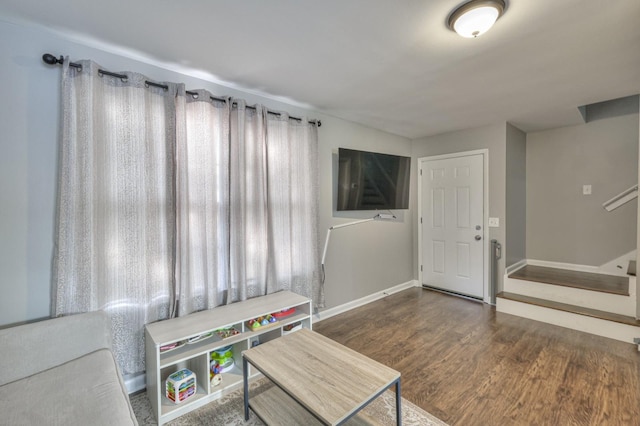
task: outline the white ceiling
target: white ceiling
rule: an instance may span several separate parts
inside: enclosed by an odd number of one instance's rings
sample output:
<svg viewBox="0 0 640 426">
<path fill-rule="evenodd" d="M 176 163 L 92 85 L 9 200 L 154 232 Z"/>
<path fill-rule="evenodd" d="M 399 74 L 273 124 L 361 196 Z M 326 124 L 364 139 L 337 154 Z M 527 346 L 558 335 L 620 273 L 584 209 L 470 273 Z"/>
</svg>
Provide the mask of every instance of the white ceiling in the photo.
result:
<svg viewBox="0 0 640 426">
<path fill-rule="evenodd" d="M 446 18 L 461 0 L 241 0 L 170 0 L 101 1 L 73 0 L 1 0 L 0 19 L 32 23 L 79 36 L 165 64 L 206 72 L 226 84 L 307 106 L 318 111 L 406 137 L 413 138 L 508 121 L 526 132 L 580 123 L 577 106 L 640 93 L 640 0 L 510 0 L 505 14 L 489 32 L 476 39 L 464 39 L 446 28 Z"/>
</svg>

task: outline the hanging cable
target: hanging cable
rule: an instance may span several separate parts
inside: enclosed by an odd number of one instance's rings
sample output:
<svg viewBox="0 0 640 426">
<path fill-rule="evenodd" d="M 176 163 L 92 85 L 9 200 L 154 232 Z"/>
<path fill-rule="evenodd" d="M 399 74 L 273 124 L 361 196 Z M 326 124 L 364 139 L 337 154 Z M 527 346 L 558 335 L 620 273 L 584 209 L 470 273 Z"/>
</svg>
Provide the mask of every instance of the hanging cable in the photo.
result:
<svg viewBox="0 0 640 426">
<path fill-rule="evenodd" d="M 62 55 L 58 58 L 51 54 L 46 53 L 42 57 L 42 61 L 50 65 L 64 64 L 64 58 Z M 129 77 L 125 74 L 121 74 L 110 72 L 105 70 L 99 69 L 99 74 L 119 78 L 124 81 Z M 163 84 L 145 80 L 146 85 L 160 88 L 167 90 L 168 86 Z M 82 65 L 74 62 L 69 62 L 69 66 L 82 71 Z M 226 102 L 230 99 L 227 98 L 211 96 L 211 100 L 225 102 Z M 309 120 L 310 123 L 321 127 L 321 120 Z M 198 92 L 186 90 L 186 93 L 192 96 L 197 97 Z M 302 123 L 302 118 L 291 116 L 288 118 Z M 276 116 L 281 116 L 281 113 L 267 110 L 268 113 Z M 246 108 L 255 110 L 256 106 L 246 106 Z M 232 102 L 232 106 L 237 106 L 237 102 Z"/>
</svg>

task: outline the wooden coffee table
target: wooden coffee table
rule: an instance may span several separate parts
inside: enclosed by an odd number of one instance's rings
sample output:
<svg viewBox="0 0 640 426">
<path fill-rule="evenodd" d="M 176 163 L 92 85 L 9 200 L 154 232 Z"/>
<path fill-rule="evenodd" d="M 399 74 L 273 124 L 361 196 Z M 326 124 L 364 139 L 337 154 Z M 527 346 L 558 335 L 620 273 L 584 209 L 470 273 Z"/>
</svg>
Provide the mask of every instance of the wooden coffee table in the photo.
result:
<svg viewBox="0 0 640 426">
<path fill-rule="evenodd" d="M 311 425 L 315 424 L 338 425 L 349 421 L 349 424 L 376 424 L 374 419 L 367 418 L 358 412 L 385 391 L 395 385 L 396 395 L 396 423 L 401 426 L 401 398 L 400 373 L 313 331 L 303 329 L 244 351 L 243 355 L 245 420 L 249 420 L 249 407 L 265 424 L 290 425 Z M 248 384 L 248 363 L 274 382 L 275 386 L 249 399 Z"/>
</svg>

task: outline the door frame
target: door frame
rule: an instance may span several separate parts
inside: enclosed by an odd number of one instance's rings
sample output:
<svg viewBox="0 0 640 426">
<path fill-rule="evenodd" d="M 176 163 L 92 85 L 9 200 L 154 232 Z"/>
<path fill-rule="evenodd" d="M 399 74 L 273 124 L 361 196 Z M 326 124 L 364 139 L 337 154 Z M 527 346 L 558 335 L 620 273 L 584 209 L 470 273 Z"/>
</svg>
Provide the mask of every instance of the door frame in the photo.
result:
<svg viewBox="0 0 640 426">
<path fill-rule="evenodd" d="M 482 155 L 483 159 L 483 261 L 483 299 L 484 303 L 491 304 L 491 296 L 489 293 L 490 282 L 489 284 L 490 239 L 488 223 L 489 215 L 489 149 L 479 149 L 477 150 L 465 151 L 439 155 L 423 157 L 417 158 L 418 182 L 418 216 L 417 220 L 418 230 L 418 273 L 419 285 L 423 286 L 423 226 L 421 219 L 423 217 L 422 206 L 422 202 L 423 192 L 421 175 L 424 163 L 430 161 L 457 158 L 475 155 Z"/>
</svg>

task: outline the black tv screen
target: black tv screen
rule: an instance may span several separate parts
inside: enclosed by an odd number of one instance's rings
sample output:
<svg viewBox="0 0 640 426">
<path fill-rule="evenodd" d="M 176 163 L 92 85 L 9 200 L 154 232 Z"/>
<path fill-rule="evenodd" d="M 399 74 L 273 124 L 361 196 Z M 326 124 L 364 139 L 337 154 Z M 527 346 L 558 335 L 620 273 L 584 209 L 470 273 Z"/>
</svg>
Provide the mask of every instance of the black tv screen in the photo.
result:
<svg viewBox="0 0 640 426">
<path fill-rule="evenodd" d="M 411 161 L 410 157 L 405 157 L 343 148 L 339 148 L 338 179 L 337 211 L 356 210 L 376 210 L 409 209 L 409 202 L 410 167 Z"/>
</svg>

